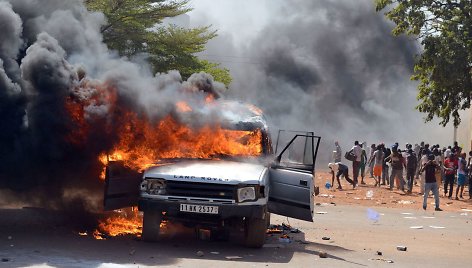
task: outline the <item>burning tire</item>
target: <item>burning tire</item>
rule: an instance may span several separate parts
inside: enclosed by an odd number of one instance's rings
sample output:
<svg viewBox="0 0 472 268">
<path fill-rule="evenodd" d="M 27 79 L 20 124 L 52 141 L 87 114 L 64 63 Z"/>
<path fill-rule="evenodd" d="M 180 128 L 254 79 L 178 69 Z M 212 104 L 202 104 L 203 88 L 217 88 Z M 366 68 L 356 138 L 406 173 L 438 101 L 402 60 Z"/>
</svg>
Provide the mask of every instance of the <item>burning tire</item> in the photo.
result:
<svg viewBox="0 0 472 268">
<path fill-rule="evenodd" d="M 266 237 L 267 223 L 267 219 L 246 218 L 244 228 L 244 243 L 246 247 L 256 248 L 260 248 L 264 245 Z"/>
<path fill-rule="evenodd" d="M 158 241 L 159 237 L 161 220 L 162 220 L 162 214 L 160 211 L 148 210 L 143 212 L 143 217 L 142 238 L 143 241 L 152 242 Z"/>
</svg>

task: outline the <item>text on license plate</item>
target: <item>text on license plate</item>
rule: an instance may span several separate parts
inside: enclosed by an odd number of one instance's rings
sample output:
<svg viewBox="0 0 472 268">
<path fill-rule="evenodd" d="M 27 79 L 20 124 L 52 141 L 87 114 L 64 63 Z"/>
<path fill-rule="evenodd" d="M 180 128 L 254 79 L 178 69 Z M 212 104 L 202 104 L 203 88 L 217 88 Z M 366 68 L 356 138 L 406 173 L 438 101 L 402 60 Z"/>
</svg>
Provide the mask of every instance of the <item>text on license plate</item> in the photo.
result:
<svg viewBox="0 0 472 268">
<path fill-rule="evenodd" d="M 218 206 L 210 206 L 200 205 L 184 204 L 180 204 L 180 211 L 185 212 L 199 213 L 214 214 L 218 214 Z"/>
</svg>

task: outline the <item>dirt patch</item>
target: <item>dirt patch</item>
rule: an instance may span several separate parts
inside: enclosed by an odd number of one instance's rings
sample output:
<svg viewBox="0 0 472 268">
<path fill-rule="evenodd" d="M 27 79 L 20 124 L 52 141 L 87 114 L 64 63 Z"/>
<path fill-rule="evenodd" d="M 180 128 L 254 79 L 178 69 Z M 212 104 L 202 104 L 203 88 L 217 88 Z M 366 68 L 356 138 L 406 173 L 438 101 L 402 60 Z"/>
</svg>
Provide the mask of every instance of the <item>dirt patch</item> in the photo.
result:
<svg viewBox="0 0 472 268">
<path fill-rule="evenodd" d="M 320 193 L 315 199 L 315 203 L 331 203 L 343 205 L 357 205 L 373 207 L 400 208 L 422 209 L 423 195 L 419 195 L 420 189 L 419 185 L 413 186 L 413 190 L 411 194 L 407 194 L 395 187 L 391 192 L 388 185 L 382 185 L 379 188 L 374 186 L 375 180 L 368 175 L 365 178 L 365 185 L 359 184 L 355 189 L 345 180 L 341 178 L 342 190 L 335 189 L 338 187 L 336 179 L 333 187 L 328 190 L 325 186 L 326 182 L 331 182 L 331 174 L 327 171 L 317 171 L 315 179 L 315 185 L 320 187 Z M 440 196 L 440 207 L 446 211 L 457 211 L 463 209 L 472 209 L 472 200 L 469 199 L 469 193 L 466 186 L 463 193 L 464 199 L 456 200 L 451 200 L 444 196 L 444 191 L 442 185 L 439 192 Z M 428 210 L 434 209 L 434 196 L 430 194 L 428 200 Z M 455 198 L 455 185 L 453 195 Z"/>
</svg>

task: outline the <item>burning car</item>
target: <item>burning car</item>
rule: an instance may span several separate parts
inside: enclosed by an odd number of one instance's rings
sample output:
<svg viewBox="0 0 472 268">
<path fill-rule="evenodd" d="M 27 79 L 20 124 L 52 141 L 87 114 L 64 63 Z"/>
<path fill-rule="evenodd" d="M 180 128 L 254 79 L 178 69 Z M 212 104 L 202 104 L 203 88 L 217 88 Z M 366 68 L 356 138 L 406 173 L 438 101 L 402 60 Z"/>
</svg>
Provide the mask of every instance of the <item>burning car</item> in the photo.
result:
<svg viewBox="0 0 472 268">
<path fill-rule="evenodd" d="M 244 229 L 244 244 L 249 247 L 263 247 L 271 213 L 313 222 L 314 175 L 315 161 L 320 139 L 311 132 L 299 132 L 279 131 L 274 151 L 266 120 L 260 110 L 253 106 L 231 101 L 221 101 L 224 106 L 222 119 L 217 131 L 218 141 L 214 140 L 215 133 L 204 138 L 211 143 L 198 147 L 188 148 L 183 144 L 179 149 L 185 151 L 184 157 L 172 155 L 159 159 L 141 172 L 126 165 L 121 161 L 109 161 L 106 168 L 105 183 L 104 208 L 110 210 L 137 205 L 139 210 L 143 212 L 142 240 L 155 241 L 159 239 L 161 221 L 166 220 L 180 222 L 189 226 L 227 231 Z M 195 113 L 189 113 L 187 118 L 195 118 Z M 184 107 L 187 112 L 193 109 Z M 206 154 L 199 151 L 206 150 Z"/>
</svg>

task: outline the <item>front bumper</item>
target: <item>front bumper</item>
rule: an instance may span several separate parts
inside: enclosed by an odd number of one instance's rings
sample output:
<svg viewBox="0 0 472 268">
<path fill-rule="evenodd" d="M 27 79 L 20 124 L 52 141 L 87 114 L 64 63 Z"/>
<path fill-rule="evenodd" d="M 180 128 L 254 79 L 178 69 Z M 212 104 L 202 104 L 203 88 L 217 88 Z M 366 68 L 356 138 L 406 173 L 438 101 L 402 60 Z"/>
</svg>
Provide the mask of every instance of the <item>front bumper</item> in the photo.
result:
<svg viewBox="0 0 472 268">
<path fill-rule="evenodd" d="M 153 210 L 166 212 L 166 216 L 168 217 L 184 219 L 196 219 L 200 218 L 206 220 L 221 220 L 238 217 L 247 217 L 251 218 L 264 219 L 267 209 L 267 205 L 245 205 L 243 206 L 235 204 L 224 204 L 204 203 L 173 201 L 153 199 L 143 199 L 141 198 L 138 203 L 138 209 L 141 211 Z M 218 206 L 218 214 L 208 214 L 185 212 L 180 212 L 180 203 L 200 205 Z"/>
</svg>

